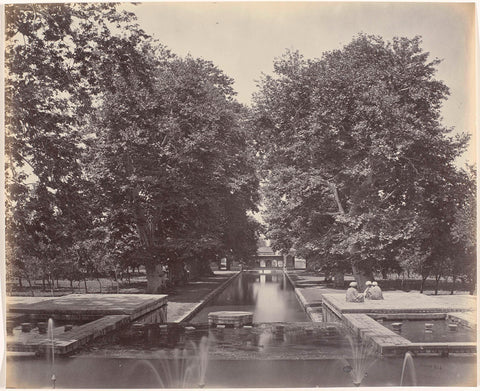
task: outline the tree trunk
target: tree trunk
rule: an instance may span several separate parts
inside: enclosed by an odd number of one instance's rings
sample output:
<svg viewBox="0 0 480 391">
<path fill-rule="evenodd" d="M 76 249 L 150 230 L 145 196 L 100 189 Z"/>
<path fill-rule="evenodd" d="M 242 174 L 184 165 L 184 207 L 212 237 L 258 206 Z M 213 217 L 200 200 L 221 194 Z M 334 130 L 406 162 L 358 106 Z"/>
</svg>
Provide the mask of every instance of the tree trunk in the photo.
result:
<svg viewBox="0 0 480 391">
<path fill-rule="evenodd" d="M 102 285 L 100 279 L 101 278 L 97 278 L 97 280 L 99 283 L 99 288 L 100 292 L 98 293 L 102 293 Z"/>
<path fill-rule="evenodd" d="M 388 278 L 387 270 L 383 268 L 382 268 L 381 272 L 383 281 L 384 280 L 387 280 Z"/>
<path fill-rule="evenodd" d="M 200 261 L 198 265 L 198 272 L 200 276 L 213 276 L 214 274 L 210 266 L 210 262 L 208 261 Z"/>
<path fill-rule="evenodd" d="M 18 277 L 19 287 L 22 288 L 23 287 L 22 284 L 22 278 L 20 277 Z"/>
<path fill-rule="evenodd" d="M 26 278 L 29 285 L 29 287 L 31 291 L 32 297 L 34 297 L 35 296 L 34 291 L 30 278 L 27 275 L 27 278 Z"/>
<path fill-rule="evenodd" d="M 334 278 L 334 287 L 336 288 L 343 289 L 344 287 L 344 273 L 341 271 L 335 271 Z"/>
<path fill-rule="evenodd" d="M 50 275 L 49 274 L 48 281 L 49 286 L 51 293 L 52 298 L 54 295 L 54 282 L 55 284 L 54 278 Z"/>
<path fill-rule="evenodd" d="M 455 288 L 456 276 L 452 276 L 452 285 L 450 293 L 450 295 L 453 295 L 455 290 Z"/>
<path fill-rule="evenodd" d="M 166 277 L 161 264 L 157 264 L 153 265 L 148 263 L 145 268 L 146 269 L 147 285 L 147 293 L 155 294 L 160 293 L 165 286 L 166 281 Z"/>
<path fill-rule="evenodd" d="M 86 278 L 84 278 L 84 281 L 85 293 L 88 293 L 87 282 Z"/>
<path fill-rule="evenodd" d="M 439 281 L 441 277 L 440 276 L 438 277 L 436 276 L 435 278 L 436 282 L 435 286 L 435 290 L 434 294 L 437 295 L 438 295 L 438 291 Z"/>
<path fill-rule="evenodd" d="M 422 276 L 421 286 L 420 289 L 420 293 L 423 293 L 424 288 L 424 284 L 426 280 L 428 277 L 429 276 L 424 277 Z"/>
<path fill-rule="evenodd" d="M 174 285 L 180 285 L 183 281 L 184 273 L 183 262 L 178 261 L 176 262 L 171 262 L 169 265 L 169 281 Z"/>
<path fill-rule="evenodd" d="M 360 293 L 364 291 L 366 287 L 365 282 L 369 280 L 372 280 L 373 275 L 371 271 L 366 271 L 359 268 L 357 264 L 354 261 L 352 264 L 352 270 L 355 280 L 357 283 L 357 289 Z"/>
</svg>

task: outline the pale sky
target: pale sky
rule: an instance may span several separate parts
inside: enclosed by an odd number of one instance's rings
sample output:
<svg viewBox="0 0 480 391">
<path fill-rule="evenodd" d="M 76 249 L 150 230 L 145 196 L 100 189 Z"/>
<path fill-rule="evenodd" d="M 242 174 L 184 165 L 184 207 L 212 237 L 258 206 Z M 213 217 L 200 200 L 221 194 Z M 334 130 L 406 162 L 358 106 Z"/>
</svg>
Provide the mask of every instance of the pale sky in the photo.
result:
<svg viewBox="0 0 480 391">
<path fill-rule="evenodd" d="M 437 78 L 445 82 L 451 93 L 443 108 L 444 124 L 462 132 L 475 133 L 475 14 L 474 3 L 375 3 L 269 2 L 265 3 L 249 2 L 221 2 L 217 3 L 179 2 L 173 3 L 148 3 L 124 6 L 136 14 L 143 29 L 155 37 L 176 54 L 183 56 L 188 54 L 210 60 L 234 80 L 239 102 L 251 104 L 251 95 L 256 89 L 256 82 L 262 73 L 272 73 L 274 58 L 282 55 L 286 49 L 298 50 L 307 58 L 319 58 L 324 51 L 341 48 L 360 32 L 382 36 L 386 41 L 395 36 L 413 37 L 419 34 L 423 39 L 423 49 L 431 53 L 431 59 L 437 57 L 444 60 L 438 67 Z M 472 140 L 472 145 L 465 159 L 472 163 L 475 159 L 474 147 L 476 141 Z"/>
</svg>

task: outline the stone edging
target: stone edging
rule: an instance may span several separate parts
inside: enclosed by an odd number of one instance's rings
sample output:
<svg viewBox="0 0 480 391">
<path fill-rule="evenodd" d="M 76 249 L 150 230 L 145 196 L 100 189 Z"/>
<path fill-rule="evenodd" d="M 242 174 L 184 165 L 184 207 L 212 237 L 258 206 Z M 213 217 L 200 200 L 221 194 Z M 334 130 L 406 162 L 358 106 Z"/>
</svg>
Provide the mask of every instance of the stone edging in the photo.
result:
<svg viewBox="0 0 480 391">
<path fill-rule="evenodd" d="M 225 281 L 219 286 L 215 289 L 206 295 L 204 299 L 198 303 L 188 312 L 184 315 L 178 319 L 174 320 L 173 323 L 182 323 L 190 320 L 214 298 L 220 294 L 227 286 L 231 282 L 240 275 L 243 271 L 239 271 Z"/>
<path fill-rule="evenodd" d="M 376 351 L 385 356 L 395 356 L 402 355 L 409 351 L 415 354 L 440 354 L 447 357 L 449 353 L 461 353 L 472 354 L 476 353 L 476 342 L 413 342 L 399 335 L 380 324 L 366 314 L 356 314 L 348 313 L 342 315 L 342 322 L 353 334 L 362 340 L 372 343 Z"/>
<path fill-rule="evenodd" d="M 297 288 L 295 284 L 288 273 L 288 272 L 285 271 L 284 273 L 291 284 L 294 288 L 294 291 L 296 295 L 297 299 L 304 309 L 307 314 L 309 318 L 312 322 L 322 322 L 322 317 L 321 313 L 319 314 L 315 311 L 313 309 L 303 295 L 299 288 Z"/>
</svg>

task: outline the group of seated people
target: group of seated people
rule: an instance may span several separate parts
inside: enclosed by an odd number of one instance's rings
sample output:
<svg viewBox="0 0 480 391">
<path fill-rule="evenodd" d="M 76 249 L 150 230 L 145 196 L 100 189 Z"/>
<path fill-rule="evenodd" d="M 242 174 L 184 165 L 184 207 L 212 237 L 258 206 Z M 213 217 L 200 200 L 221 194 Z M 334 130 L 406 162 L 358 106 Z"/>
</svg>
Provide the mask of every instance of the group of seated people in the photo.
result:
<svg viewBox="0 0 480 391">
<path fill-rule="evenodd" d="M 373 283 L 370 281 L 366 281 L 366 290 L 362 293 L 357 292 L 357 283 L 355 282 L 350 283 L 346 293 L 346 302 L 364 302 L 365 299 L 370 300 L 383 300 L 383 296 L 382 291 L 375 280 Z"/>
</svg>

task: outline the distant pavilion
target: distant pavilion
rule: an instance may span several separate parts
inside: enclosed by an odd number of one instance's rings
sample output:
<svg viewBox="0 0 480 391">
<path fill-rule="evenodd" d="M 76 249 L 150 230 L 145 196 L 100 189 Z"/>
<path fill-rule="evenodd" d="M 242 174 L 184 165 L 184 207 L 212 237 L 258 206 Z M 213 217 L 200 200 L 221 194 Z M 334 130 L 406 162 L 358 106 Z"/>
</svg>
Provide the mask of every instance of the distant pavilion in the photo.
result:
<svg viewBox="0 0 480 391">
<path fill-rule="evenodd" d="M 304 269 L 305 267 L 305 262 L 302 263 L 300 258 L 298 263 L 292 250 L 287 254 L 283 254 L 277 251 L 273 251 L 270 247 L 266 246 L 261 246 L 257 248 L 257 253 L 255 265 L 257 268 L 264 269 L 283 269 L 285 265 L 286 269 L 297 269 L 295 268 Z"/>
</svg>

